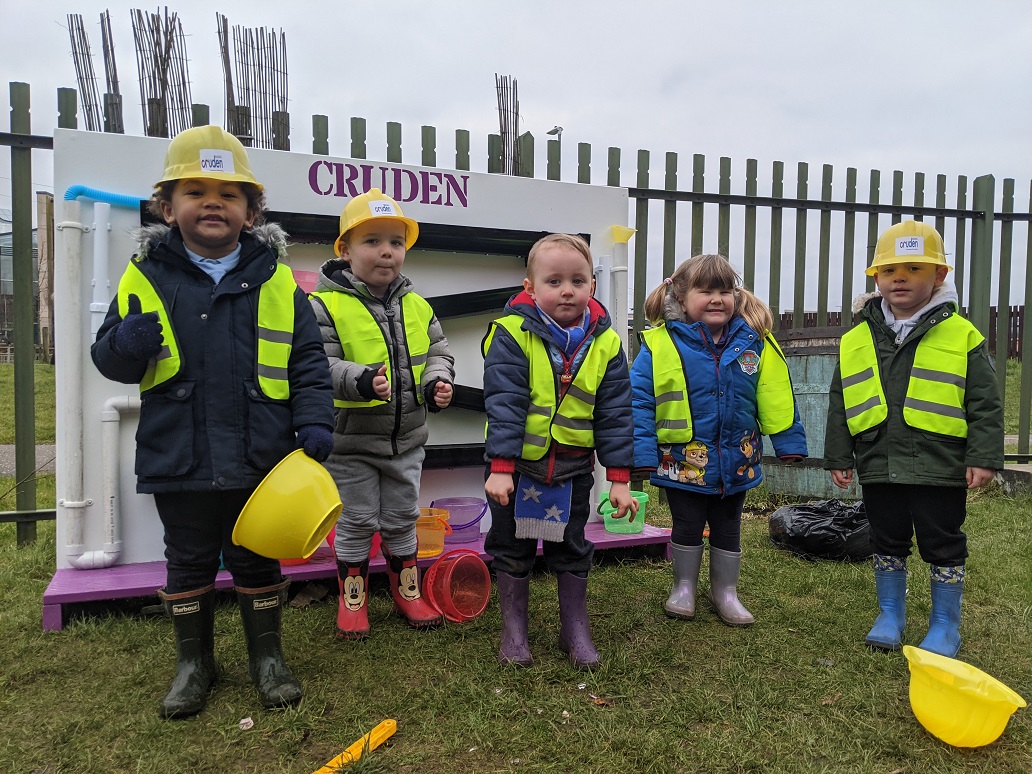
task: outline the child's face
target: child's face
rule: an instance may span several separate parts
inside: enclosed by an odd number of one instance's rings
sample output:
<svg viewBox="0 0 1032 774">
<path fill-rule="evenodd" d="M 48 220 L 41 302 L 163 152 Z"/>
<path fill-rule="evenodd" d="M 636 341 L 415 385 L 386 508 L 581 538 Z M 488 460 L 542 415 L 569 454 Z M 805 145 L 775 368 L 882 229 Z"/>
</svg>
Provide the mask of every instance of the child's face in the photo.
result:
<svg viewBox="0 0 1032 774">
<path fill-rule="evenodd" d="M 902 320 L 909 319 L 928 304 L 935 289 L 943 283 L 948 272 L 947 267 L 926 263 L 900 263 L 886 265 L 879 268 L 875 278 L 878 289 L 887 302 L 892 313 L 896 319 Z"/>
<path fill-rule="evenodd" d="M 398 221 L 382 218 L 373 218 L 358 225 L 349 232 L 341 244 L 341 258 L 350 262 L 352 272 L 356 278 L 365 283 L 373 295 L 382 296 L 401 272 L 406 255 L 406 229 L 404 224 Z"/>
<path fill-rule="evenodd" d="M 171 201 L 161 201 L 161 210 L 166 223 L 171 226 L 178 226 L 188 249 L 204 258 L 221 259 L 236 249 L 241 230 L 250 227 L 254 221 L 255 214 L 249 207 L 246 193 L 240 183 L 203 178 L 179 180 L 173 188 Z"/>
<path fill-rule="evenodd" d="M 678 302 L 690 322 L 704 322 L 714 337 L 718 336 L 724 327 L 734 314 L 735 304 L 735 298 L 733 289 L 708 288 L 691 288 Z"/>
<path fill-rule="evenodd" d="M 593 271 L 586 258 L 574 248 L 560 244 L 543 245 L 535 255 L 533 276 L 524 279 L 524 288 L 538 307 L 559 324 L 565 327 L 580 322 L 594 290 Z"/>
</svg>

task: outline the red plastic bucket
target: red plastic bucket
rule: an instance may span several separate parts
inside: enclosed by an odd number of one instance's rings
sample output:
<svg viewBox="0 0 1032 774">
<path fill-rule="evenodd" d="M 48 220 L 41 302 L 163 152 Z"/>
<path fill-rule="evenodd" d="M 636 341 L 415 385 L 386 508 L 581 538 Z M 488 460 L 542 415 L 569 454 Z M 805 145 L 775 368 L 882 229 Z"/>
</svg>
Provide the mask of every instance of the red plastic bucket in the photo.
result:
<svg viewBox="0 0 1032 774">
<path fill-rule="evenodd" d="M 448 544 L 476 542 L 481 536 L 480 523 L 488 509 L 488 502 L 481 498 L 471 497 L 439 498 L 432 502 L 431 506 L 448 511 L 449 516 L 448 520 L 452 530 L 451 534 L 445 535 L 444 542 Z"/>
<path fill-rule="evenodd" d="M 458 623 L 470 621 L 480 616 L 486 608 L 490 597 L 491 583 L 489 570 L 476 551 L 468 549 L 453 549 L 441 555 L 424 574 L 422 595 L 451 622 Z"/>
</svg>

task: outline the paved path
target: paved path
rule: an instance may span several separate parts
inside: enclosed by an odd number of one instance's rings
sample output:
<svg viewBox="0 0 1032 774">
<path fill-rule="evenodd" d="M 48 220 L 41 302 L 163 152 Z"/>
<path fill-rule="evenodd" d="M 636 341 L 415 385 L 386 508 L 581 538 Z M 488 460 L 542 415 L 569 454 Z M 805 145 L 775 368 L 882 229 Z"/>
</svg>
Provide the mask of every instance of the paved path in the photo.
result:
<svg viewBox="0 0 1032 774">
<path fill-rule="evenodd" d="M 42 472 L 55 473 L 56 445 L 36 445 L 36 467 Z M 0 476 L 15 477 L 16 462 L 14 445 L 0 445 Z"/>
</svg>

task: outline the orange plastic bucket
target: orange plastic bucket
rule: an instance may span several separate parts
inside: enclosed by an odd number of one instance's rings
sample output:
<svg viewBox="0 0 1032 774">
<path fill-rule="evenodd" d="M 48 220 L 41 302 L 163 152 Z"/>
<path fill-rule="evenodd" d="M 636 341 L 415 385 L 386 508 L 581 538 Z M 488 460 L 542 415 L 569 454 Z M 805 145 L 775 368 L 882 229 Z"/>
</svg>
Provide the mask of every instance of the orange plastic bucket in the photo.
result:
<svg viewBox="0 0 1032 774">
<path fill-rule="evenodd" d="M 491 580 L 487 566 L 476 551 L 469 549 L 457 549 L 449 551 L 438 558 L 424 574 L 422 595 L 451 622 L 458 623 L 470 621 L 480 616 L 486 608 L 490 598 Z"/>
<path fill-rule="evenodd" d="M 445 535 L 451 533 L 452 529 L 448 522 L 448 512 L 439 508 L 420 508 L 420 515 L 416 522 L 417 544 L 417 558 L 435 557 L 443 552 Z"/>
</svg>

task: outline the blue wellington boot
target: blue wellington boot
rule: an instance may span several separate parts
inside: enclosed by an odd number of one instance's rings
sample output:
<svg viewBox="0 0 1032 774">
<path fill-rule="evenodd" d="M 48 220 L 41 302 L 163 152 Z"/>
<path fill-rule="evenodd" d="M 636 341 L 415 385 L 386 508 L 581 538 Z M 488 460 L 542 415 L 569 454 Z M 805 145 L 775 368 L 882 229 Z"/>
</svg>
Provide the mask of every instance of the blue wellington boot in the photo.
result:
<svg viewBox="0 0 1032 774">
<path fill-rule="evenodd" d="M 964 582 L 964 566 L 952 567 L 941 567 L 933 565 L 931 569 L 931 600 L 932 604 L 928 634 L 920 644 L 920 648 L 950 658 L 955 658 L 959 650 L 961 640 L 959 629 Z"/>
<path fill-rule="evenodd" d="M 873 559 L 877 596 L 881 611 L 865 640 L 866 646 L 885 651 L 895 651 L 901 648 L 901 640 L 905 622 L 907 570 L 905 557 L 898 557 L 875 555 Z"/>
</svg>

